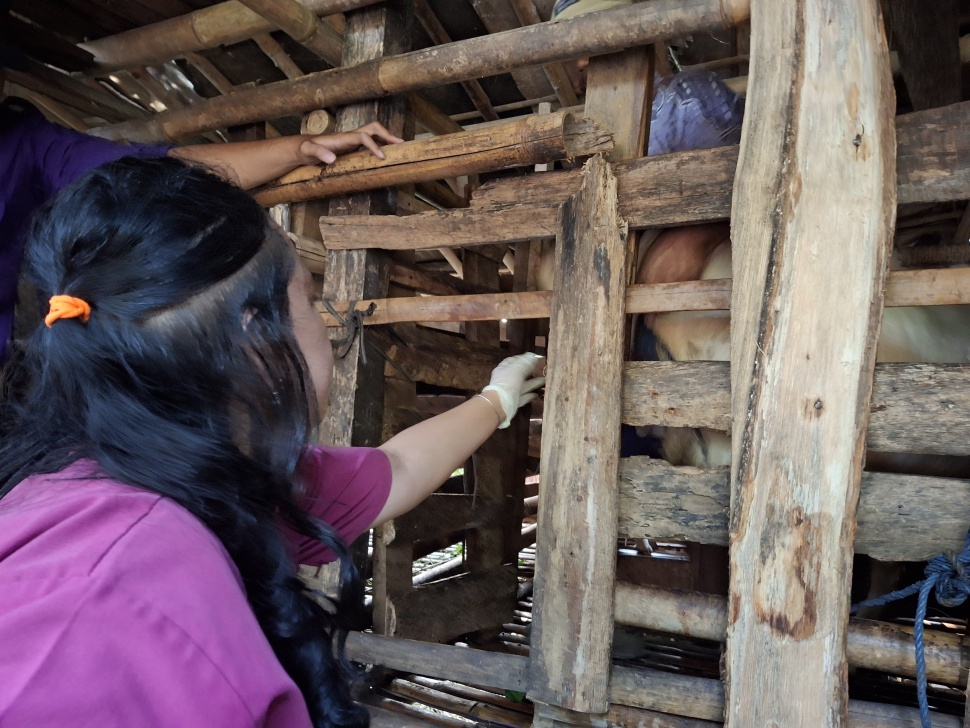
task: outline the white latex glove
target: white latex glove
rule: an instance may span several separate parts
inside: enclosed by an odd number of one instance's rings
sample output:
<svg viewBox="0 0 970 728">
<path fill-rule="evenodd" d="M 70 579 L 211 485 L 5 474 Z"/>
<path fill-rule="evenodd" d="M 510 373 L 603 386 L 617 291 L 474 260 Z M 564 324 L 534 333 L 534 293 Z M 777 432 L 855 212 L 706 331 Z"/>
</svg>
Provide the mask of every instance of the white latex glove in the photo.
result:
<svg viewBox="0 0 970 728">
<path fill-rule="evenodd" d="M 506 418 L 498 425 L 499 429 L 507 428 L 518 409 L 536 398 L 535 390 L 544 385 L 545 377 L 530 378 L 536 364 L 542 357 L 533 353 L 526 353 L 506 358 L 493 370 L 489 384 L 481 392 L 494 391 L 498 396 Z"/>
</svg>

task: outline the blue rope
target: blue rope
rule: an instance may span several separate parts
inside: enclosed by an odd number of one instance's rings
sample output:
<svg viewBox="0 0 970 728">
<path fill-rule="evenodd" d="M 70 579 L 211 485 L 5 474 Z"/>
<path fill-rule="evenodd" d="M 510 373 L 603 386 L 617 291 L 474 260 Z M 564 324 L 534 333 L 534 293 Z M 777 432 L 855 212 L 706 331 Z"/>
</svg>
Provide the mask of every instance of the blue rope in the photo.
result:
<svg viewBox="0 0 970 728">
<path fill-rule="evenodd" d="M 970 595 L 970 560 L 970 532 L 968 532 L 963 551 L 957 555 L 941 555 L 930 561 L 925 568 L 925 579 L 906 588 L 856 604 L 850 609 L 853 614 L 861 608 L 881 606 L 919 592 L 914 628 L 914 643 L 916 666 L 917 694 L 922 728 L 932 728 L 929 712 L 924 647 L 924 622 L 926 615 L 929 595 L 935 588 L 937 601 L 944 607 L 960 606 Z"/>
</svg>

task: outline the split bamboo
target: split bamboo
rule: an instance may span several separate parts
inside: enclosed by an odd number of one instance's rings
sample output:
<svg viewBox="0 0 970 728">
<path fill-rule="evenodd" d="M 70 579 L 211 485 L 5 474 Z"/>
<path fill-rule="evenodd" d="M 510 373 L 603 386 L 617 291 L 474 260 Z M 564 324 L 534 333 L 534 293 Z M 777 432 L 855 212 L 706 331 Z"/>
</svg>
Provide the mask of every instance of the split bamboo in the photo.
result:
<svg viewBox="0 0 970 728">
<path fill-rule="evenodd" d="M 485 130 L 461 132 L 383 147 L 385 158 L 380 160 L 368 151 L 341 156 L 330 165 L 299 168 L 280 179 L 277 185 L 262 189 L 253 195 L 259 204 L 269 206 L 285 201 L 294 202 L 364 190 L 439 179 L 592 154 L 612 149 L 611 136 L 590 121 L 562 112 L 556 114 L 534 115 L 504 123 Z"/>
<path fill-rule="evenodd" d="M 276 25 L 239 2 L 230 0 L 180 16 L 78 45 L 94 55 L 98 74 L 140 66 L 157 65 L 192 52 L 240 42 L 259 34 L 278 30 Z M 322 16 L 349 11 L 375 3 L 380 0 L 296 0 L 316 16 Z M 336 62 L 340 61 L 340 40 L 336 33 L 331 31 L 336 38 Z"/>
<path fill-rule="evenodd" d="M 638 586 L 618 581 L 615 592 L 615 618 L 618 623 L 701 639 L 724 642 L 726 637 L 728 614 L 727 599 L 718 596 L 692 593 L 652 586 Z M 847 657 L 851 666 L 910 677 L 915 676 L 916 672 L 912 630 L 900 626 L 853 618 L 850 622 L 847 640 Z M 967 670 L 970 665 L 958 635 L 927 630 L 925 645 L 927 679 L 936 683 L 961 687 L 967 683 Z"/>
<path fill-rule="evenodd" d="M 555 23 L 544 23 L 308 75 L 300 79 L 277 82 L 194 105 L 191 109 L 162 112 L 145 123 L 127 123 L 100 128 L 100 136 L 138 141 L 175 140 L 204 131 L 243 124 L 324 107 L 337 106 L 500 73 L 519 67 L 606 53 L 696 31 L 735 24 L 748 16 L 748 0 L 655 0 L 651 2 L 599 12 Z"/>
</svg>

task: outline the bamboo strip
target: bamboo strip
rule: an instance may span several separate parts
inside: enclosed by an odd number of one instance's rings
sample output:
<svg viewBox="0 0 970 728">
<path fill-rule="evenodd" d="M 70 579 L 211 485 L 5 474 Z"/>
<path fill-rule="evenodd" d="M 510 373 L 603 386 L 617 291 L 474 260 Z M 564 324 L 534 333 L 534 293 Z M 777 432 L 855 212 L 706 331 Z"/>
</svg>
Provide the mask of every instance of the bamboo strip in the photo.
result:
<svg viewBox="0 0 970 728">
<path fill-rule="evenodd" d="M 163 112 L 142 123 L 126 123 L 101 128 L 98 135 L 135 141 L 174 140 L 208 130 L 254 122 L 323 107 L 338 106 L 439 85 L 506 72 L 515 68 L 610 52 L 631 46 L 645 44 L 696 31 L 737 23 L 748 15 L 748 0 L 655 0 L 552 23 L 544 23 L 312 74 L 299 79 L 282 81 L 197 104 L 190 109 Z M 184 52 L 176 43 L 172 56 Z"/>
</svg>

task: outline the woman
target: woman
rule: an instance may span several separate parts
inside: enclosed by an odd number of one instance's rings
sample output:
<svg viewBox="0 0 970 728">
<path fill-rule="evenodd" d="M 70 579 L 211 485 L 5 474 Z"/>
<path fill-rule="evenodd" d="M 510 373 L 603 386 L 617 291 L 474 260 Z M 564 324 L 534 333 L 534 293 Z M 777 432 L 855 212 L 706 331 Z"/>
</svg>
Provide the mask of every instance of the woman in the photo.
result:
<svg viewBox="0 0 970 728">
<path fill-rule="evenodd" d="M 536 358 L 529 354 L 502 362 L 483 394 L 392 439 L 379 449 L 325 449 L 306 446 L 327 399 L 333 361 L 326 329 L 313 306 L 310 279 L 290 244 L 245 192 L 202 170 L 170 158 L 128 159 L 105 165 L 71 186 L 37 216 L 28 239 L 28 276 L 51 296 L 51 312 L 30 339 L 20 378 L 30 381 L 8 404 L 0 465 L 0 724 L 96 726 L 366 726 L 366 713 L 349 698 L 342 638 L 361 606 L 361 584 L 343 545 L 369 527 L 404 513 L 433 491 L 499 425 L 504 425 L 541 381 L 526 382 Z M 341 561 L 340 598 L 321 608 L 297 577 L 295 565 L 334 557 Z"/>
</svg>

